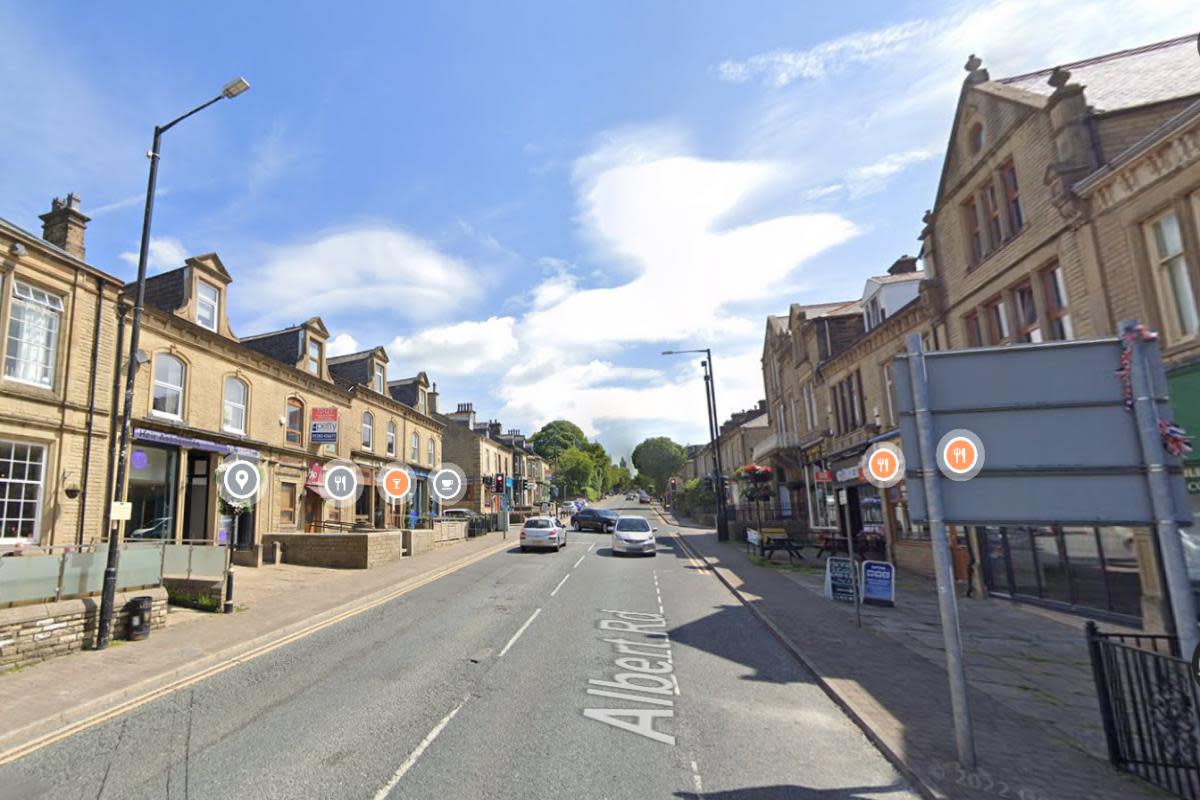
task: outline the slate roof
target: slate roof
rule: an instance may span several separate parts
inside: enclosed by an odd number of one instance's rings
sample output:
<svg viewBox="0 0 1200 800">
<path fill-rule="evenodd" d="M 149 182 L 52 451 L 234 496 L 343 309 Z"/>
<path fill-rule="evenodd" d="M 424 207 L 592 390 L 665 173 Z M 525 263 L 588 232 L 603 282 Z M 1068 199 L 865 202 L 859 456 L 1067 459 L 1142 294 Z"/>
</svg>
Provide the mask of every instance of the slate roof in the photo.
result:
<svg viewBox="0 0 1200 800">
<path fill-rule="evenodd" d="M 151 276 L 146 279 L 145 290 L 145 299 L 146 303 L 160 309 L 171 312 L 178 310 L 186 304 L 187 298 L 186 265 L 170 271 Z M 133 282 L 126 284 L 125 291 L 132 293 L 137 285 Z"/>
<path fill-rule="evenodd" d="M 1166 101 L 1200 94 L 1200 57 L 1197 52 L 1197 35 L 1189 35 L 1059 66 L 1070 72 L 1070 82 L 1084 85 L 1087 102 L 1100 113 Z M 997 83 L 1048 97 L 1055 89 L 1047 81 L 1054 67 L 1023 75 L 1000 79 Z"/>
<path fill-rule="evenodd" d="M 327 358 L 326 360 L 330 373 L 334 378 L 336 382 L 347 381 L 359 384 L 369 384 L 371 380 L 371 356 L 374 351 L 370 350 L 362 352 Z"/>
<path fill-rule="evenodd" d="M 241 344 L 273 359 L 294 367 L 300 360 L 304 337 L 302 326 L 294 326 L 289 328 L 248 337 L 244 337 L 239 340 Z"/>
</svg>

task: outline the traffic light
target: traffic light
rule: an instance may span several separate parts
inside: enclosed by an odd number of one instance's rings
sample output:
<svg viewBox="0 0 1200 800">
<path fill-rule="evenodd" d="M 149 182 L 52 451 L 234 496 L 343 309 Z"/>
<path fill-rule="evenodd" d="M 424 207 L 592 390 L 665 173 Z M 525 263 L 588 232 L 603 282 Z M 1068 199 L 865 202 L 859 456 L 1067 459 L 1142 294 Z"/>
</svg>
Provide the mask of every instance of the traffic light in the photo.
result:
<svg viewBox="0 0 1200 800">
<path fill-rule="evenodd" d="M 496 473 L 495 478 L 495 491 L 498 493 L 503 493 L 505 488 L 505 481 L 503 473 Z"/>
<path fill-rule="evenodd" d="M 676 489 L 676 487 L 677 483 L 675 478 L 671 478 L 670 481 L 670 489 L 673 493 Z"/>
</svg>

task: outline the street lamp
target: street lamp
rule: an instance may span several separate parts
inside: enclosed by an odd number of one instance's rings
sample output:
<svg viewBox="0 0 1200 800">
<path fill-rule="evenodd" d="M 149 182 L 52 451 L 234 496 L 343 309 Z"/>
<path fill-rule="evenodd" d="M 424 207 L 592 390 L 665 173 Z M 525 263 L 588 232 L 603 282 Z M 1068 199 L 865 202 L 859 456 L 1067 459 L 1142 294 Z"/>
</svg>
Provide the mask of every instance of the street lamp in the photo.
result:
<svg viewBox="0 0 1200 800">
<path fill-rule="evenodd" d="M 719 445 L 719 429 L 715 398 L 715 382 L 713 373 L 711 348 L 702 349 L 674 350 L 663 351 L 661 355 L 703 354 L 707 357 L 701 363 L 704 373 L 706 401 L 709 425 L 710 443 L 713 453 L 715 470 L 717 510 L 717 533 L 719 541 L 727 541 L 729 537 L 728 523 L 726 513 L 726 504 L 724 474 Z"/>
<path fill-rule="evenodd" d="M 140 361 L 138 357 L 141 318 L 143 311 L 151 225 L 162 134 L 189 117 L 223 99 L 236 97 L 249 89 L 249 83 L 241 76 L 226 84 L 218 95 L 164 125 L 154 127 L 151 150 L 147 154 L 150 164 L 136 281 L 136 301 L 133 311 L 129 347 L 129 353 L 113 503 L 127 501 L 126 477 L 135 380 Z M 115 524 L 110 524 L 109 543 L 103 583 L 96 649 L 106 649 L 110 639 L 117 571 L 119 560 L 119 545 Z"/>
</svg>

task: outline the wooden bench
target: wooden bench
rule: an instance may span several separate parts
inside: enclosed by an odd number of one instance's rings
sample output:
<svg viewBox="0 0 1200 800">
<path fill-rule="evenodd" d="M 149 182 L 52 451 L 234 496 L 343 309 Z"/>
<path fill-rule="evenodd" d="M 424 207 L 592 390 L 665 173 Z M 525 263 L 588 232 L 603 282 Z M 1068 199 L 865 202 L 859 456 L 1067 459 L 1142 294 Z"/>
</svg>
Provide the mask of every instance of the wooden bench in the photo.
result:
<svg viewBox="0 0 1200 800">
<path fill-rule="evenodd" d="M 788 553 L 789 561 L 797 558 L 801 559 L 805 558 L 798 543 L 794 542 L 786 530 L 782 528 L 764 528 L 761 532 L 758 547 L 760 557 L 771 560 L 775 551 L 783 550 Z"/>
</svg>

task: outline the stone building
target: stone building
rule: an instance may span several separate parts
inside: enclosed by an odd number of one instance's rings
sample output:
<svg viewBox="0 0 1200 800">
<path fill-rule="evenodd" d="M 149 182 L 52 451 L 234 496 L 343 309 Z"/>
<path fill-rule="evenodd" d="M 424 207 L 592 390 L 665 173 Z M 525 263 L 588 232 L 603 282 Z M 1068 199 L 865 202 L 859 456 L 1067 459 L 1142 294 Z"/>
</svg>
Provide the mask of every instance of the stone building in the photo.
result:
<svg viewBox="0 0 1200 800">
<path fill-rule="evenodd" d="M 393 398 L 386 389 L 387 356 L 382 348 L 333 359 L 326 352 L 328 332 L 318 317 L 282 330 L 239 339 L 232 330 L 226 312 L 232 278 L 216 253 L 186 259 L 184 266 L 148 278 L 140 351 L 144 362 L 136 382 L 128 492 L 134 517 L 125 527 L 125 536 L 230 543 L 240 564 L 260 564 L 262 535 L 273 532 L 324 531 L 330 524 L 396 528 L 429 516 L 428 494 L 417 491 L 405 510 L 384 503 L 373 482 L 384 464 L 404 461 L 418 478 L 437 464 L 441 424 Z M 232 454 L 258 463 L 263 485 L 253 509 L 235 509 L 219 496 L 223 461 Z M 357 463 L 364 481 L 355 504 L 341 507 L 318 494 L 323 464 L 334 457 Z M 337 421 L 337 443 L 312 442 L 311 422 L 323 413 Z M 421 443 L 415 456 L 398 450 L 411 436 Z"/>
<path fill-rule="evenodd" d="M 499 440 L 499 423 L 482 425 L 477 422 L 473 403 L 459 403 L 455 412 L 438 417 L 444 423 L 443 440 L 443 457 L 446 462 L 458 465 L 467 477 L 467 492 L 453 507 L 469 509 L 476 513 L 494 513 L 502 510 L 504 491 L 497 491 L 497 477 L 502 487 L 511 479 L 511 446 Z"/>
<path fill-rule="evenodd" d="M 114 392 L 120 364 L 116 357 L 117 309 L 121 281 L 85 262 L 85 233 L 89 218 L 80 211 L 78 197 L 73 194 L 54 200 L 50 211 L 42 215 L 42 237 L 0 218 L 0 363 L 0 498 L 0 551 L 19 545 L 54 546 L 80 544 L 99 540 L 107 528 L 106 519 L 113 468 L 110 458 Z"/>
</svg>

